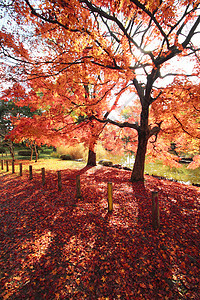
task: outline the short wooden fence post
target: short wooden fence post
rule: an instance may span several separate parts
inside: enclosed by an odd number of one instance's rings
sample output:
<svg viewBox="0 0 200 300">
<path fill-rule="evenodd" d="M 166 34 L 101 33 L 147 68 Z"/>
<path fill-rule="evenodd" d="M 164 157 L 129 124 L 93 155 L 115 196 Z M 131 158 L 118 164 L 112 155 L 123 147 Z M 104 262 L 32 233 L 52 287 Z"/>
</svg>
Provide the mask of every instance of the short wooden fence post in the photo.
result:
<svg viewBox="0 0 200 300">
<path fill-rule="evenodd" d="M 6 160 L 6 172 L 9 172 L 9 167 L 8 160 Z"/>
<path fill-rule="evenodd" d="M 4 168 L 4 162 L 5 161 L 1 160 L 1 167 L 2 171 Z"/>
<path fill-rule="evenodd" d="M 81 199 L 82 198 L 81 191 L 80 176 L 81 175 L 77 175 L 76 178 L 76 198 Z"/>
<path fill-rule="evenodd" d="M 29 165 L 29 179 L 32 180 L 33 179 L 32 166 L 33 165 Z"/>
<path fill-rule="evenodd" d="M 108 182 L 107 186 L 108 196 L 108 212 L 112 212 L 113 210 L 113 193 L 112 182 Z"/>
<path fill-rule="evenodd" d="M 61 191 L 62 189 L 61 175 L 61 171 L 57 171 L 58 177 L 58 190 Z"/>
<path fill-rule="evenodd" d="M 44 167 L 41 169 L 42 173 L 42 183 L 44 187 L 45 184 L 45 168 Z"/>
<path fill-rule="evenodd" d="M 20 176 L 22 176 L 22 163 L 19 164 L 20 170 Z"/>
<path fill-rule="evenodd" d="M 12 174 L 16 173 L 15 172 L 15 162 L 16 161 L 12 160 Z"/>
<path fill-rule="evenodd" d="M 154 229 L 159 229 L 160 225 L 160 218 L 159 205 L 158 196 L 158 192 L 154 191 L 152 193 L 152 225 Z"/>
</svg>

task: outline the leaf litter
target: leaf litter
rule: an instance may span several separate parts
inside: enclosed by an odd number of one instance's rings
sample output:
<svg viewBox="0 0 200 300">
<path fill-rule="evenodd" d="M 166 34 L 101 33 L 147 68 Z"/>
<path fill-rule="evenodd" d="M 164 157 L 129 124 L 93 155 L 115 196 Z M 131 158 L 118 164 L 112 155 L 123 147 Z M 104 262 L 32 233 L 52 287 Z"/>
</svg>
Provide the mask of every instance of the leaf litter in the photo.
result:
<svg viewBox="0 0 200 300">
<path fill-rule="evenodd" d="M 1 246 L 0 269 L 1 295 L 2 300 L 13 299 L 107 299 L 111 300 L 120 299 L 198 299 L 200 293 L 199 284 L 199 267 L 200 261 L 199 254 L 200 238 L 199 231 L 200 209 L 200 192 L 199 188 L 159 179 L 149 176 L 145 176 L 145 182 L 129 182 L 130 172 L 106 167 L 94 167 L 81 170 L 62 170 L 62 190 L 58 192 L 56 172 L 46 172 L 46 183 L 43 187 L 40 174 L 34 174 L 33 180 L 29 180 L 27 175 L 20 177 L 13 175 L 1 175 L 0 238 Z M 159 230 L 153 230 L 151 222 L 151 191 L 158 191 L 161 225 Z M 108 214 L 107 193 L 107 182 L 113 182 L 113 212 Z M 82 199 L 76 199 L 76 177 L 80 173 Z"/>
</svg>

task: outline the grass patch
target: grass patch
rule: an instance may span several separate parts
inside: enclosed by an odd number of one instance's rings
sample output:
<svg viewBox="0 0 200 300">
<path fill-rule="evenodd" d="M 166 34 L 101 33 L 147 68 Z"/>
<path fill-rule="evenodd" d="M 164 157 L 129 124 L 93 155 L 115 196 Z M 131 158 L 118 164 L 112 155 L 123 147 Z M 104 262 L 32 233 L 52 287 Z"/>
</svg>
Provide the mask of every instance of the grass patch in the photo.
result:
<svg viewBox="0 0 200 300">
<path fill-rule="evenodd" d="M 62 161 L 64 160 L 49 157 L 49 159 L 41 159 L 37 162 L 24 159 L 15 160 L 15 174 L 19 174 L 20 169 L 19 164 L 22 163 L 23 169 L 23 173 L 29 171 L 29 165 L 32 165 L 33 169 L 33 172 L 37 173 L 41 173 L 41 168 L 45 168 L 45 170 L 50 171 L 55 171 L 69 169 L 81 169 L 85 166 L 85 162 L 72 161 Z M 11 174 L 12 170 L 11 160 L 9 162 L 9 174 L 10 172 Z M 4 169 L 0 171 L 2 172 L 0 173 L 7 173 L 5 163 L 4 165 Z"/>
</svg>

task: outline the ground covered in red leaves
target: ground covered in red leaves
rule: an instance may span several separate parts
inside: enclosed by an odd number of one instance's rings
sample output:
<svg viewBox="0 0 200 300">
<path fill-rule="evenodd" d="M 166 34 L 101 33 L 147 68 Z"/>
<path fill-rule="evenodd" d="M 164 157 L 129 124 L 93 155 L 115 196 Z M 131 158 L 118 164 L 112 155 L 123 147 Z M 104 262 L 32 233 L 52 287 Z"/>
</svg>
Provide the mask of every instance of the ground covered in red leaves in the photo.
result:
<svg viewBox="0 0 200 300">
<path fill-rule="evenodd" d="M 28 175 L 19 176 L 10 174 L 0 174 L 1 199 L 0 212 L 0 239 L 1 243 L 0 272 L 1 296 L 2 300 L 11 299 L 77 299 L 106 300 L 129 299 L 199 299 L 200 292 L 199 283 L 199 268 L 200 262 L 199 251 L 200 189 L 164 180 L 159 180 L 150 176 L 146 176 L 144 184 L 140 182 L 134 183 L 129 182 L 130 172 L 106 167 L 98 166 L 91 169 L 62 171 L 62 192 L 57 189 L 57 172 L 47 172 L 46 177 L 46 183 L 43 187 L 40 174 L 34 174 L 33 179 L 29 180 Z M 159 191 L 160 215 L 161 226 L 159 230 L 153 230 L 151 222 L 151 191 Z M 107 205 L 107 182 L 113 182 L 113 213 L 108 213 Z M 75 177 L 80 172 L 82 199 L 76 200 L 76 186 Z"/>
</svg>

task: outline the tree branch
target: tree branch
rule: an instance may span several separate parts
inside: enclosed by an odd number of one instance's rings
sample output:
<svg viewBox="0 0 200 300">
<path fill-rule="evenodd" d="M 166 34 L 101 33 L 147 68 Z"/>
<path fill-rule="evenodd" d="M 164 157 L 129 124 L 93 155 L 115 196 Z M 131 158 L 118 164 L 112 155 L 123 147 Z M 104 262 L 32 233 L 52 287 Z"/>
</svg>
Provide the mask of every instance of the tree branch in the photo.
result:
<svg viewBox="0 0 200 300">
<path fill-rule="evenodd" d="M 190 31 L 185 40 L 182 44 L 182 47 L 185 48 L 186 48 L 186 46 L 190 43 L 191 39 L 193 36 L 195 32 L 195 31 L 200 23 L 200 17 L 199 15 L 196 21 L 190 30 Z"/>
<path fill-rule="evenodd" d="M 112 120 L 108 118 L 103 120 L 96 117 L 97 116 L 92 115 L 89 119 L 92 119 L 90 120 L 94 119 L 101 123 L 107 123 L 118 126 L 118 127 L 123 128 L 127 127 L 130 128 L 134 129 L 138 131 L 139 131 L 139 125 L 135 123 L 135 124 L 130 123 L 126 122 L 120 122 Z"/>
<path fill-rule="evenodd" d="M 200 139 L 200 137 L 197 136 L 192 134 L 186 130 L 180 120 L 173 114 L 173 116 L 175 119 L 180 125 L 183 131 L 190 136 L 194 138 Z"/>
<path fill-rule="evenodd" d="M 143 49 L 141 49 L 134 39 L 133 39 L 127 31 L 127 30 L 117 17 L 115 15 L 111 15 L 105 12 L 105 11 L 91 3 L 90 1 L 86 0 L 79 0 L 80 2 L 85 4 L 91 12 L 95 12 L 98 13 L 99 16 L 111 21 L 112 21 L 121 29 L 124 34 L 128 39 L 128 40 L 132 42 L 136 48 L 140 50 L 143 54 L 149 55 L 151 57 L 152 61 L 154 61 L 154 57 L 151 51 L 146 51 Z M 144 5 L 143 7 L 143 11 L 144 9 L 147 14 L 147 9 L 146 11 Z M 160 27 L 158 21 L 157 23 L 158 25 L 161 30 L 163 29 Z M 166 36 L 163 31 L 162 31 L 165 36 Z M 137 1 L 136 1 L 136 2 L 140 3 Z M 134 2 L 133 0 L 132 2 Z"/>
<path fill-rule="evenodd" d="M 42 20 L 49 23 L 56 24 L 72 32 L 80 32 L 80 30 L 78 29 L 74 29 L 70 28 L 65 24 L 60 23 L 57 19 L 57 18 L 52 19 L 51 17 L 51 19 L 42 15 L 38 13 L 37 12 L 34 8 L 30 3 L 29 0 L 25 0 L 26 3 L 31 11 L 31 12 L 34 16 L 38 17 Z"/>
</svg>

